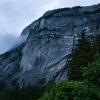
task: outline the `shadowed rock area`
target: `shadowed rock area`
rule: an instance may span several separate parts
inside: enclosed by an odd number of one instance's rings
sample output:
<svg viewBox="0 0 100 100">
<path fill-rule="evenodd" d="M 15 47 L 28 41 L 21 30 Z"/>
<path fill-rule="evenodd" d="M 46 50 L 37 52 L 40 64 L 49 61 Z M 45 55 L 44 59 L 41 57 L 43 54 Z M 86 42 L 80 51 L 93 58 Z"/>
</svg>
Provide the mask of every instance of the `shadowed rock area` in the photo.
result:
<svg viewBox="0 0 100 100">
<path fill-rule="evenodd" d="M 62 80 L 66 80 L 68 79 L 67 74 L 67 65 L 68 55 L 71 54 L 74 47 L 74 45 L 77 41 L 79 37 L 80 33 L 84 31 L 87 35 L 91 35 L 96 36 L 94 35 L 100 34 L 100 4 L 88 7 L 82 7 L 64 8 L 46 12 L 43 16 L 24 29 L 21 36 L 27 36 L 27 39 L 23 43 L 4 54 L 0 56 L 0 81 L 5 83 L 8 87 L 16 85 L 14 84 L 18 84 L 21 86 L 19 87 L 27 86 L 30 84 L 34 86 L 39 84 L 40 85 L 44 85 L 51 81 L 55 81 L 56 82 Z"/>
</svg>

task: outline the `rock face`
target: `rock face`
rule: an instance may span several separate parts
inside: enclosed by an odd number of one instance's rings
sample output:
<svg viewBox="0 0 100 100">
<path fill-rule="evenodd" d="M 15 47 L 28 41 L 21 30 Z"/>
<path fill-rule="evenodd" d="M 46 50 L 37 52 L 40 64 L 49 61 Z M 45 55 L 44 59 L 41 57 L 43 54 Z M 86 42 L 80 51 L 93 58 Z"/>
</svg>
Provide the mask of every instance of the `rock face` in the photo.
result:
<svg viewBox="0 0 100 100">
<path fill-rule="evenodd" d="M 28 86 L 30 84 L 34 86 L 35 85 L 39 84 L 41 85 L 46 84 L 51 81 L 55 81 L 66 80 L 68 79 L 67 74 L 67 65 L 68 55 L 71 53 L 75 43 L 76 43 L 80 33 L 84 31 L 88 35 L 95 35 L 100 33 L 100 4 L 88 7 L 84 7 L 64 8 L 46 12 L 42 17 L 34 22 L 26 28 L 24 30 L 22 33 L 22 36 L 28 36 L 25 42 L 21 44 L 17 47 L 15 49 L 11 50 L 4 54 L 0 56 L 0 81 L 3 82 L 9 86 L 12 86 L 17 83 L 18 84 L 22 87 L 24 86 Z"/>
</svg>

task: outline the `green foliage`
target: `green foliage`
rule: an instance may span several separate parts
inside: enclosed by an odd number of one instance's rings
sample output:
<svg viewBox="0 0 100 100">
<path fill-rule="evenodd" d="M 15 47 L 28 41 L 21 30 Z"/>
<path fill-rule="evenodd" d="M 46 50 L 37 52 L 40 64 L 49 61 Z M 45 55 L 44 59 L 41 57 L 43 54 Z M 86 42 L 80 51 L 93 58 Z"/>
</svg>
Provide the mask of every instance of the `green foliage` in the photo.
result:
<svg viewBox="0 0 100 100">
<path fill-rule="evenodd" d="M 100 35 L 96 35 L 95 40 L 94 38 L 93 43 L 95 50 L 97 53 L 98 55 L 100 52 Z"/>
<path fill-rule="evenodd" d="M 95 49 L 92 44 L 92 43 L 89 38 L 84 34 L 86 33 L 81 33 L 80 40 L 79 38 L 78 43 L 79 44 L 75 45 L 75 47 L 72 54 L 70 56 L 71 61 L 68 63 L 68 75 L 70 80 L 82 80 L 82 73 L 84 72 L 85 66 L 89 65 L 88 64 L 88 63 L 92 63 L 94 60 L 94 55 L 96 54 Z"/>
<path fill-rule="evenodd" d="M 59 83 L 55 84 L 53 83 L 49 83 L 47 87 L 41 87 L 43 88 L 35 87 L 34 88 L 30 86 L 26 88 L 22 88 L 22 89 L 17 88 L 13 90 L 9 89 L 4 89 L 4 85 L 1 84 L 0 89 L 0 100 L 100 100 L 100 85 L 99 87 L 100 83 L 100 55 L 96 55 L 99 56 L 95 58 L 97 58 L 96 62 L 92 63 L 93 64 L 88 64 L 88 66 L 85 66 L 83 70 L 82 68 L 81 74 L 84 80 L 82 81 L 63 81 Z"/>
<path fill-rule="evenodd" d="M 38 87 L 32 87 L 30 86 L 26 88 L 21 88 L 23 89 L 18 88 L 11 90 L 13 89 L 5 89 L 3 84 L 0 84 L 0 100 L 100 100 L 100 54 L 99 56 L 100 50 L 100 37 L 98 36 L 95 40 L 91 41 L 90 40 L 88 37 L 86 37 L 85 33 L 82 33 L 79 40 L 77 45 L 75 45 L 75 47 L 73 51 L 72 55 L 70 55 L 70 57 L 71 61 L 68 64 L 68 70 L 69 80 L 74 80 L 72 81 L 63 81 L 59 83 L 55 83 L 57 84 L 51 82 L 46 86 L 41 88 L 37 86 Z M 16 85 L 16 80 L 12 82 L 14 86 L 15 85 Z"/>
<path fill-rule="evenodd" d="M 70 55 L 69 60 L 70 62 L 68 64 L 68 70 L 69 80 L 75 80 L 73 81 L 67 81 L 56 84 L 52 89 L 45 93 L 43 97 L 40 99 L 38 100 L 100 100 L 100 54 L 99 56 L 100 50 L 100 38 L 99 36 L 94 39 L 96 40 L 91 41 L 87 36 L 86 38 L 85 33 L 82 33 L 79 40 L 77 45 L 75 45 L 75 47 L 73 51 L 72 55 Z M 81 80 L 81 82 L 79 81 L 75 81 L 77 80 Z"/>
<path fill-rule="evenodd" d="M 97 97 L 97 92 L 94 91 L 95 88 L 91 86 L 90 86 L 84 82 L 76 81 L 62 81 L 64 82 L 57 83 L 54 87 L 44 94 L 44 96 L 38 100 L 99 100 L 98 95 Z"/>
<path fill-rule="evenodd" d="M 89 64 L 87 68 L 85 70 L 83 74 L 84 79 L 96 86 L 100 88 L 100 57 L 96 60 L 97 61 L 92 64 Z"/>
<path fill-rule="evenodd" d="M 44 91 L 45 91 L 45 87 L 40 88 L 36 87 L 34 87 L 28 86 L 30 87 L 19 89 L 21 88 L 11 89 L 5 89 L 1 91 L 0 92 L 0 100 L 36 100 L 43 95 Z"/>
</svg>

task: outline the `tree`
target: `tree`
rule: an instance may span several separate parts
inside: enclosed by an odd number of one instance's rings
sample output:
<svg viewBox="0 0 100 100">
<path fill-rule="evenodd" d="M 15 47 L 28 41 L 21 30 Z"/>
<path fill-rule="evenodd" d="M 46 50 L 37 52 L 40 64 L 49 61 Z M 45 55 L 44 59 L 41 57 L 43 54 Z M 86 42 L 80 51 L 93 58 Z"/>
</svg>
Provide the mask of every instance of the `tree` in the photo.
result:
<svg viewBox="0 0 100 100">
<path fill-rule="evenodd" d="M 98 59 L 93 63 L 88 65 L 86 69 L 85 69 L 83 74 L 84 80 L 86 80 L 97 87 L 98 87 L 99 90 L 100 88 L 100 55 L 97 55 L 96 59 Z"/>
<path fill-rule="evenodd" d="M 100 99 L 97 95 L 94 90 L 95 89 L 94 87 L 89 85 L 86 83 L 82 81 L 63 81 L 59 83 L 56 83 L 56 85 L 50 89 L 48 89 L 50 90 L 44 93 L 44 95 L 38 100 L 98 100 Z"/>
<path fill-rule="evenodd" d="M 94 39 L 93 41 L 93 45 L 97 54 L 99 54 L 100 52 L 100 34 L 97 34 Z"/>
<path fill-rule="evenodd" d="M 69 79 L 72 80 L 82 80 L 82 74 L 85 68 L 86 67 L 83 67 L 88 65 L 88 63 L 92 63 L 93 62 L 95 53 L 94 50 L 92 43 L 92 42 L 89 38 L 89 36 L 88 38 L 84 32 L 82 34 L 81 32 L 79 39 L 78 38 L 78 43 L 76 44 L 72 54 L 70 56 L 71 61 L 68 63 L 68 71 Z"/>
</svg>

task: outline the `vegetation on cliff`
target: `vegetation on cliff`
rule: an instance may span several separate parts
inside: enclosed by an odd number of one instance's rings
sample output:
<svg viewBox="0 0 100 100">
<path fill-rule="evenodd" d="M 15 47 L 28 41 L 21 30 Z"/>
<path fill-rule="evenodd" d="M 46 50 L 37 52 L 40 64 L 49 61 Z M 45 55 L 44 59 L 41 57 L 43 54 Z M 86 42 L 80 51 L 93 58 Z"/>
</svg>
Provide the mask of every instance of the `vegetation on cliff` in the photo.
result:
<svg viewBox="0 0 100 100">
<path fill-rule="evenodd" d="M 68 75 L 69 79 L 68 81 L 64 81 L 56 83 L 49 83 L 47 86 L 43 87 L 32 87 L 30 86 L 26 88 L 21 88 L 23 89 L 17 88 L 12 90 L 10 89 L 5 89 L 2 84 L 0 88 L 0 100 L 100 100 L 100 39 L 98 35 L 95 39 L 90 39 L 84 34 L 86 33 L 82 33 L 78 42 L 78 44 L 76 44 L 74 50 L 73 48 L 73 53 L 71 54 L 69 60 L 71 57 L 71 59 L 68 64 Z"/>
</svg>

